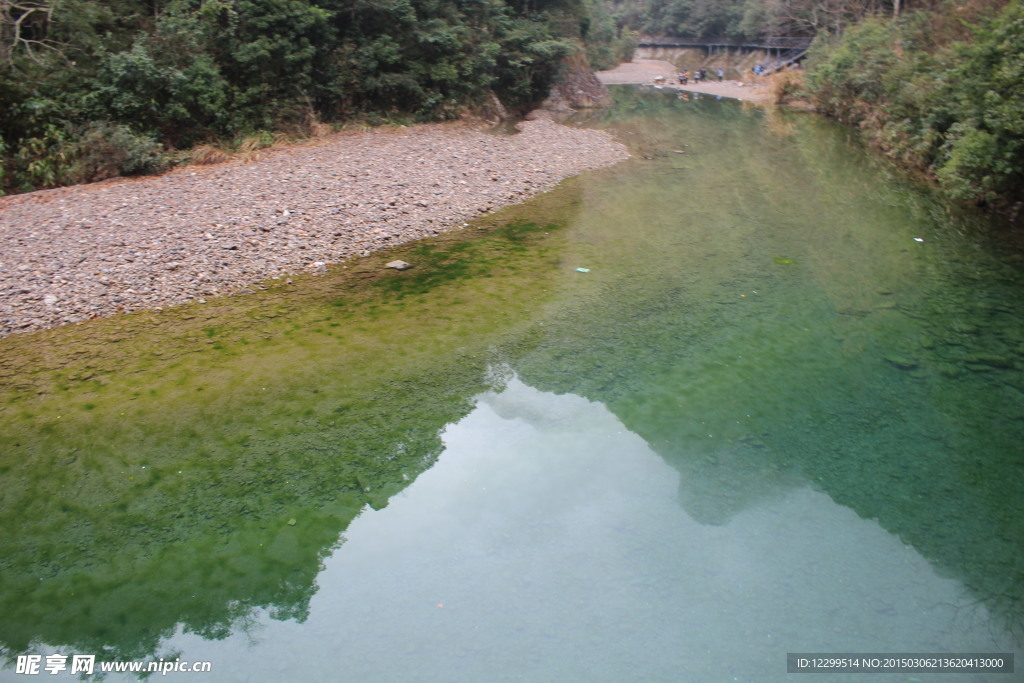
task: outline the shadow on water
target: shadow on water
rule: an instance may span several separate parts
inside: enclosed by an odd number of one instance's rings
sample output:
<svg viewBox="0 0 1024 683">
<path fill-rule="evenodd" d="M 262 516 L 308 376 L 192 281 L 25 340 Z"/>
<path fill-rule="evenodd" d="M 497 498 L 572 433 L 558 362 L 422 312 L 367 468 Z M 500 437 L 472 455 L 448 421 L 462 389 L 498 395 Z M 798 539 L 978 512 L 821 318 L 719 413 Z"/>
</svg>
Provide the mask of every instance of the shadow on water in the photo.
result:
<svg viewBox="0 0 1024 683">
<path fill-rule="evenodd" d="M 439 458 L 444 428 L 470 414 L 482 393 L 499 391 L 508 378 L 491 370 L 500 365 L 540 392 L 574 394 L 602 404 L 680 474 L 679 503 L 701 525 L 724 526 L 742 512 L 809 485 L 912 545 L 941 572 L 959 580 L 1011 632 L 1020 633 L 1024 592 L 1024 453 L 1024 336 L 1020 250 L 973 216 L 950 216 L 925 190 L 871 167 L 858 148 L 827 122 L 706 99 L 681 101 L 665 93 L 620 88 L 616 108 L 597 124 L 614 128 L 636 150 L 633 161 L 574 181 L 520 208 L 504 211 L 465 232 L 337 267 L 328 274 L 246 296 L 0 340 L 0 643 L 10 658 L 44 644 L 121 659 L 151 658 L 177 629 L 217 640 L 244 628 L 260 609 L 275 619 L 305 622 L 324 562 L 344 541 L 343 532 L 365 506 L 380 510 Z M 381 267 L 398 256 L 417 266 L 400 274 Z"/>
</svg>

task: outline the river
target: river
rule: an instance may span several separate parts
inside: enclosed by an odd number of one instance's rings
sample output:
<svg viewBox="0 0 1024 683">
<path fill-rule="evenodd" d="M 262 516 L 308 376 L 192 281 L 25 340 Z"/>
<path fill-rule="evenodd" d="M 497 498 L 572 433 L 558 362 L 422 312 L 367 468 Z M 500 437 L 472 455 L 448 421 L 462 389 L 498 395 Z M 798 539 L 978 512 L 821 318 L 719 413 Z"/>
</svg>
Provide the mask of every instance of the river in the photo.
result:
<svg viewBox="0 0 1024 683">
<path fill-rule="evenodd" d="M 0 339 L 0 624 L 1 680 L 32 680 L 16 673 L 20 655 L 54 655 L 90 655 L 101 661 L 211 662 L 211 674 L 170 674 L 170 678 L 225 681 L 784 680 L 788 653 L 1021 653 L 1024 605 L 1024 247 L 994 220 L 945 208 L 929 190 L 874 161 L 849 132 L 817 117 L 623 86 L 611 111 L 572 123 L 612 128 L 634 151 L 630 162 L 572 179 L 555 191 L 480 220 L 465 231 L 372 256 L 256 293 Z M 397 257 L 415 266 L 401 272 L 381 267 Z M 970 680 L 1007 680 L 1006 674 L 972 674 Z"/>
</svg>

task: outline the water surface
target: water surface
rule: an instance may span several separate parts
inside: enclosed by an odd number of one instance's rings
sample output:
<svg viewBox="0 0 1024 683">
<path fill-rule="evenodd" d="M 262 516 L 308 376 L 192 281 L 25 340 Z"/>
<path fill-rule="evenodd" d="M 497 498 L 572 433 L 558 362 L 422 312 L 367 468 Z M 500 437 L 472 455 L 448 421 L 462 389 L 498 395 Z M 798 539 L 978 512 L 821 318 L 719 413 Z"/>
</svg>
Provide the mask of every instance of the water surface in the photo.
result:
<svg viewBox="0 0 1024 683">
<path fill-rule="evenodd" d="M 0 340 L 0 614 L 0 644 L 12 665 L 19 653 L 93 653 L 106 660 L 210 660 L 217 680 L 783 680 L 788 652 L 1020 652 L 1024 582 L 1024 346 L 1022 248 L 988 220 L 950 212 L 920 187 L 876 165 L 845 132 L 820 119 L 745 108 L 736 103 L 622 88 L 614 111 L 586 125 L 610 126 L 635 149 L 633 161 L 579 178 L 523 207 L 501 212 L 463 233 L 335 268 L 327 275 L 249 296 Z M 417 265 L 403 274 L 380 268 L 397 255 Z"/>
</svg>

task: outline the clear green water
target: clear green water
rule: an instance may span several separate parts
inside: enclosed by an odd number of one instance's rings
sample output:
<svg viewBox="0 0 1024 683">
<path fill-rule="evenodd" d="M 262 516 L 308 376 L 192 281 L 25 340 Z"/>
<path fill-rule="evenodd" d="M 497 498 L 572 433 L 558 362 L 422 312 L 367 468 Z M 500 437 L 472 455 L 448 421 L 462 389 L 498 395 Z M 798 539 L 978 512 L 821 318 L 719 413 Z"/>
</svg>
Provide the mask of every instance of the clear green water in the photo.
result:
<svg viewBox="0 0 1024 683">
<path fill-rule="evenodd" d="M 179 677 L 217 681 L 784 680 L 787 652 L 1021 652 L 1024 602 L 1024 248 L 978 217 L 949 214 L 923 190 L 872 164 L 843 131 L 813 117 L 770 114 L 726 102 L 620 89 L 616 110 L 587 125 L 611 126 L 635 148 L 635 160 L 585 177 L 464 232 L 248 296 L 0 340 L 0 647 L 8 664 L 0 680 L 32 680 L 13 672 L 19 653 L 98 654 L 102 660 L 172 659 L 213 661 L 213 674 Z M 380 267 L 398 255 L 417 266 L 401 274 Z"/>
</svg>

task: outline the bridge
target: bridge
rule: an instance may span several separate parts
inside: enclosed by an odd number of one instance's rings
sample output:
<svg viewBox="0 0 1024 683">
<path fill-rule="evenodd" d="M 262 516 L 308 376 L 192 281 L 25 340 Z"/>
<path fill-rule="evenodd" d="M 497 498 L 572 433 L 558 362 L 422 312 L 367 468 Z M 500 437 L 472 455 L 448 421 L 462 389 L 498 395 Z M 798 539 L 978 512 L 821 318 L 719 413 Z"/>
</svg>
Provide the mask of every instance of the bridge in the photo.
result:
<svg viewBox="0 0 1024 683">
<path fill-rule="evenodd" d="M 751 39 L 696 39 L 674 36 L 641 36 L 638 40 L 637 47 L 671 47 L 704 49 L 709 56 L 718 52 L 732 50 L 765 50 L 772 61 L 766 65 L 767 72 L 778 69 L 798 61 L 803 58 L 813 41 L 813 37 L 779 36 L 767 36 Z"/>
</svg>

